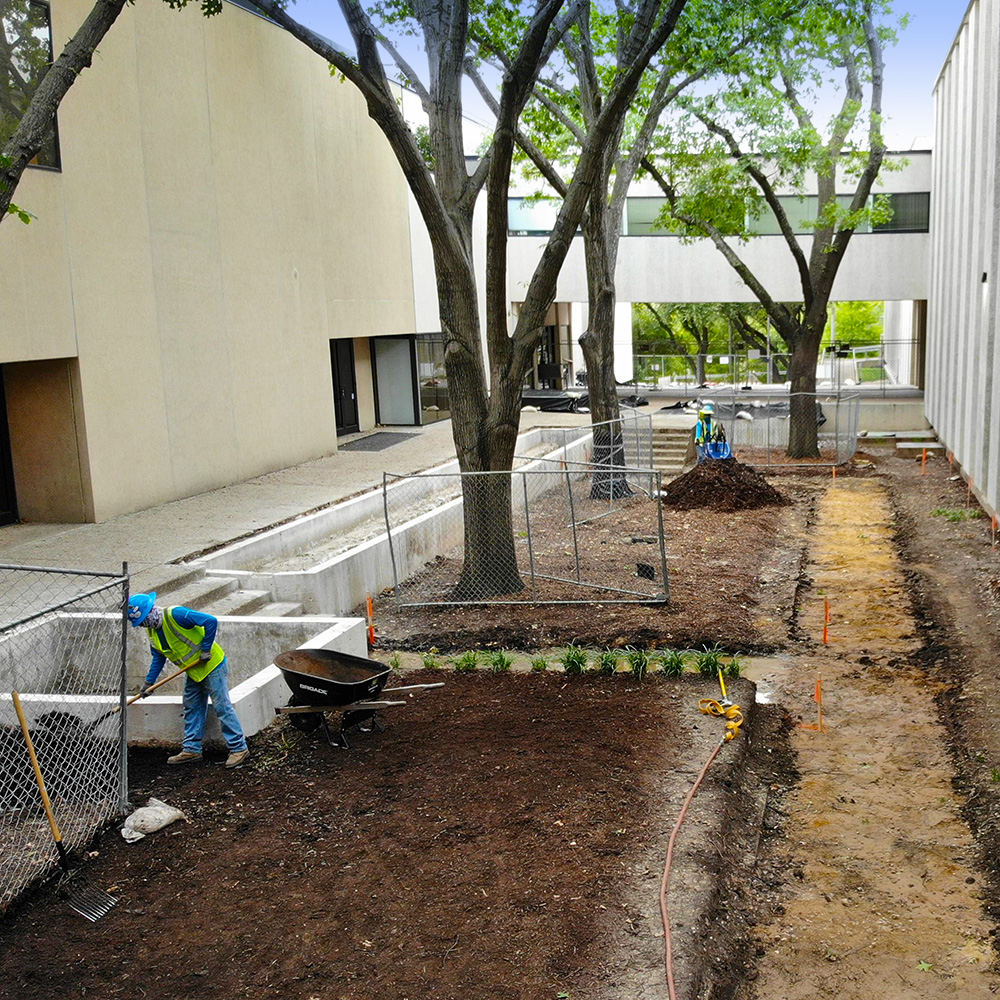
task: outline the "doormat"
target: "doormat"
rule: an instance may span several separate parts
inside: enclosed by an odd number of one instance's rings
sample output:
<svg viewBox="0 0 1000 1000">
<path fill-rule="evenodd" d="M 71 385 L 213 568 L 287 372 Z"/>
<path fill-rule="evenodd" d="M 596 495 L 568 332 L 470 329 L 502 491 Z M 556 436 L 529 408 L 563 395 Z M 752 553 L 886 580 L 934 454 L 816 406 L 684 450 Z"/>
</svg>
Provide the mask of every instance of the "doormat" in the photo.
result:
<svg viewBox="0 0 1000 1000">
<path fill-rule="evenodd" d="M 379 432 L 339 445 L 338 450 L 371 452 L 380 451 L 407 440 L 418 438 L 420 434 L 387 432 Z"/>
</svg>

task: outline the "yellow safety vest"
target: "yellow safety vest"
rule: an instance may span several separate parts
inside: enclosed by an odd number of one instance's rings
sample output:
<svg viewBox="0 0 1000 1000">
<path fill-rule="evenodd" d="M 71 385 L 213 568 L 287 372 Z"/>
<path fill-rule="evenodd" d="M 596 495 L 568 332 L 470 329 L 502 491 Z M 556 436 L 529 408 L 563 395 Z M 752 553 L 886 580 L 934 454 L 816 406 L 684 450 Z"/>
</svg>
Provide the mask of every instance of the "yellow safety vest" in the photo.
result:
<svg viewBox="0 0 1000 1000">
<path fill-rule="evenodd" d="M 204 640 L 205 632 L 204 627 L 184 628 L 177 623 L 172 614 L 172 608 L 164 609 L 161 629 L 147 629 L 152 647 L 163 654 L 169 661 L 180 667 L 186 667 L 193 663 L 197 664 L 202 654 L 201 644 Z M 195 681 L 201 681 L 211 673 L 222 661 L 225 657 L 224 649 L 215 641 L 211 648 L 211 657 L 201 665 L 188 670 L 188 675 Z M 166 645 L 160 642 L 161 633 L 166 640 Z"/>
</svg>

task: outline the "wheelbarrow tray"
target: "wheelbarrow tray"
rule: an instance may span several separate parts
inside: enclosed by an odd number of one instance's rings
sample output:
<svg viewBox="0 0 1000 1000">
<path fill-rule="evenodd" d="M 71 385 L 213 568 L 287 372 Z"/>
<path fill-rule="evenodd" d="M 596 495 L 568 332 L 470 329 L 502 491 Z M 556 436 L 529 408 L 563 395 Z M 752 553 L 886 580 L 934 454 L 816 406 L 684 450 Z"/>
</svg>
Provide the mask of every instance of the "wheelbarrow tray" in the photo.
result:
<svg viewBox="0 0 1000 1000">
<path fill-rule="evenodd" d="M 321 706 L 343 706 L 370 698 L 379 693 L 385 685 L 390 673 L 390 667 L 378 661 L 332 650 L 322 649 L 297 649 L 277 654 L 274 661 L 299 704 Z"/>
</svg>

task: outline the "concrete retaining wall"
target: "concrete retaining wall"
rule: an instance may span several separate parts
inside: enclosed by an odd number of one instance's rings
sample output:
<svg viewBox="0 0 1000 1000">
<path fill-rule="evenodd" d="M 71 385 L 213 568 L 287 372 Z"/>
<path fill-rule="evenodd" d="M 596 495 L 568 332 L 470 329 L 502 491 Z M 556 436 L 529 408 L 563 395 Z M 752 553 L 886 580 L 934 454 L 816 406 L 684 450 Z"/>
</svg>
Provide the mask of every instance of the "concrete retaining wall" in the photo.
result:
<svg viewBox="0 0 1000 1000">
<path fill-rule="evenodd" d="M 366 625 L 363 619 L 313 618 L 309 619 L 220 617 L 220 634 L 232 663 L 242 662 L 246 668 L 239 674 L 230 673 L 231 697 L 247 736 L 262 730 L 274 717 L 274 708 L 287 703 L 290 693 L 278 668 L 271 663 L 277 652 L 297 648 L 328 648 L 358 656 L 367 656 Z M 48 672 L 42 668 L 32 675 L 19 668 L 25 693 L 21 695 L 30 724 L 35 716 L 56 708 L 74 714 L 87 724 L 118 704 L 118 697 L 107 694 L 62 695 L 52 692 L 65 652 L 72 648 L 73 635 L 79 624 L 64 619 L 45 622 L 37 628 L 38 663 L 45 664 L 50 653 L 53 657 Z M 159 690 L 174 693 L 153 694 L 128 708 L 128 744 L 178 746 L 182 732 L 181 679 Z M 0 694 L 0 725 L 18 725 L 9 694 Z M 221 742 L 221 734 L 214 712 L 209 711 L 206 740 Z M 117 717 L 113 717 L 96 729 L 95 736 L 112 736 L 117 730 Z M 9 654 L 9 644 L 0 643 L 0 656 Z M 148 665 L 148 650 L 136 663 Z M 133 691 L 138 685 L 137 681 L 129 686 Z"/>
<path fill-rule="evenodd" d="M 301 603 L 307 612 L 342 615 L 361 605 L 369 592 L 374 594 L 396 583 L 387 533 L 383 533 L 308 569 L 259 573 L 238 568 L 248 561 L 300 553 L 338 531 L 344 531 L 372 516 L 372 510 L 382 510 L 382 490 L 376 490 L 326 511 L 275 529 L 199 560 L 208 573 L 236 578 L 244 589 L 269 591 L 274 600 Z M 453 499 L 392 529 L 398 578 L 406 579 L 436 557 L 462 543 L 462 498 Z M 520 467 L 525 471 L 548 467 L 549 461 L 561 459 L 583 463 L 589 457 L 591 440 L 590 430 L 581 428 L 582 433 L 563 447 L 563 432 L 538 428 L 519 437 L 520 449 L 547 443 L 559 446 L 550 458 L 537 459 Z M 405 488 L 408 501 L 416 501 L 441 490 L 442 476 L 456 476 L 458 463 L 449 463 L 389 487 L 394 492 Z"/>
</svg>

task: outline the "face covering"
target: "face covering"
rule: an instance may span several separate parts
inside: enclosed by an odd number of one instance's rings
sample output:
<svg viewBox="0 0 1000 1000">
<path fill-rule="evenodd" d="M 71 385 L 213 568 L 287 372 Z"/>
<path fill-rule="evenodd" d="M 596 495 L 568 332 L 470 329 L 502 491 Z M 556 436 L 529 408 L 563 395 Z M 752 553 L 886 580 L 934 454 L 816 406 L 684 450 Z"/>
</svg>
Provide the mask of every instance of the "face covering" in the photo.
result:
<svg viewBox="0 0 1000 1000">
<path fill-rule="evenodd" d="M 142 624 L 146 629 L 155 629 L 161 627 L 163 620 L 163 609 L 155 606 L 150 611 Z"/>
</svg>

